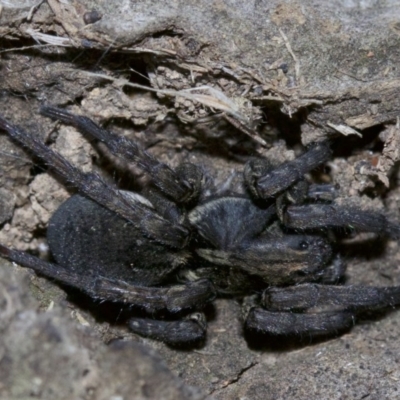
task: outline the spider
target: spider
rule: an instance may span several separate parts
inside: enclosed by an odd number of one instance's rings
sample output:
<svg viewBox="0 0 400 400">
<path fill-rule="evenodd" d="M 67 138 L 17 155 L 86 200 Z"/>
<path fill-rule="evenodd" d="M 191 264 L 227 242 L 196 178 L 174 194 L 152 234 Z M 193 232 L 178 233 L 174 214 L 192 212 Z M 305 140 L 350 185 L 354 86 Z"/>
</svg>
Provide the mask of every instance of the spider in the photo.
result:
<svg viewBox="0 0 400 400">
<path fill-rule="evenodd" d="M 341 259 L 334 255 L 330 232 L 338 228 L 372 232 L 394 238 L 400 236 L 400 226 L 381 214 L 334 204 L 334 186 L 308 183 L 303 176 L 328 160 L 332 155 L 329 142 L 315 143 L 296 159 L 274 167 L 266 159 L 252 159 L 245 164 L 242 176 L 248 194 L 205 195 L 203 169 L 190 163 L 184 163 L 174 169 L 158 161 L 134 142 L 104 129 L 89 119 L 52 106 L 42 106 L 41 114 L 74 126 L 85 135 L 105 144 L 111 153 L 129 162 L 134 162 L 151 177 L 151 183 L 141 194 L 119 190 L 106 182 L 97 173 L 84 173 L 35 137 L 0 117 L 0 129 L 6 131 L 10 137 L 43 161 L 59 176 L 77 189 L 78 193 L 61 205 L 50 220 L 47 235 L 49 246 L 56 263 L 50 263 L 26 253 L 0 245 L 0 256 L 65 285 L 79 289 L 93 298 L 132 305 L 144 309 L 151 317 L 130 317 L 127 324 L 133 332 L 174 345 L 202 341 L 206 334 L 206 319 L 201 311 L 219 295 L 251 299 L 245 302 L 245 329 L 277 336 L 303 335 L 319 336 L 332 335 L 351 328 L 360 312 L 373 309 L 382 309 L 400 304 L 400 286 L 387 287 L 345 286 L 338 283 L 345 273 L 345 265 Z"/>
</svg>

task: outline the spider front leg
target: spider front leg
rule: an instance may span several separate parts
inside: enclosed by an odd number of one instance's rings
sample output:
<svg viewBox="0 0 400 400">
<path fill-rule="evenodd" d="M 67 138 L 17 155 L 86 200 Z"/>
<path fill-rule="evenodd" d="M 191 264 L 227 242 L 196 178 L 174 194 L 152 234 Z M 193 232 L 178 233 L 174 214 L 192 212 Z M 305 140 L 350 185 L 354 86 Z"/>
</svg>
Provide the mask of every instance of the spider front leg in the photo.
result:
<svg viewBox="0 0 400 400">
<path fill-rule="evenodd" d="M 119 136 L 109 131 L 102 128 L 89 118 L 82 116 L 76 115 L 59 108 L 48 106 L 43 106 L 40 111 L 42 115 L 55 119 L 74 126 L 84 134 L 105 144 L 112 154 L 128 162 L 134 162 L 152 177 L 154 185 L 170 198 L 179 203 L 188 203 L 196 200 L 200 194 L 203 175 L 199 167 L 189 163 L 184 163 L 174 170 L 165 164 L 158 161 L 134 142 L 124 137 Z"/>
<path fill-rule="evenodd" d="M 244 172 L 244 179 L 249 190 L 254 198 L 258 199 L 267 200 L 272 197 L 276 197 L 277 213 L 281 221 L 287 228 L 305 230 L 317 230 L 333 228 L 350 228 L 359 231 L 373 232 L 396 238 L 400 238 L 400 224 L 391 222 L 385 215 L 374 212 L 366 211 L 353 207 L 345 207 L 334 204 L 325 204 L 334 200 L 336 188 L 332 185 L 309 185 L 304 179 L 303 175 L 329 159 L 331 155 L 331 150 L 328 142 L 322 142 L 314 145 L 306 152 L 294 160 L 281 164 L 274 169 L 267 160 L 254 160 L 247 163 Z M 322 204 L 301 204 L 307 199 L 325 202 Z"/>
<path fill-rule="evenodd" d="M 247 328 L 274 335 L 307 335 L 312 336 L 331 335 L 350 328 L 355 323 L 357 315 L 366 310 L 384 309 L 400 305 L 400 286 L 388 287 L 342 286 L 322 285 L 309 283 L 285 288 L 270 288 L 265 290 L 262 296 L 261 304 L 264 308 L 255 307 L 250 310 L 246 322 Z"/>
<path fill-rule="evenodd" d="M 188 229 L 181 225 L 167 220 L 158 215 L 153 208 L 145 204 L 130 197 L 125 196 L 115 188 L 107 184 L 98 174 L 92 173 L 84 173 L 74 166 L 59 154 L 55 152 L 35 137 L 0 117 L 0 129 L 7 131 L 11 137 L 44 161 L 61 177 L 66 181 L 70 183 L 78 189 L 80 193 L 93 200 L 99 204 L 121 216 L 143 232 L 144 235 L 152 238 L 158 242 L 176 248 L 183 248 L 187 243 L 190 234 Z"/>
</svg>

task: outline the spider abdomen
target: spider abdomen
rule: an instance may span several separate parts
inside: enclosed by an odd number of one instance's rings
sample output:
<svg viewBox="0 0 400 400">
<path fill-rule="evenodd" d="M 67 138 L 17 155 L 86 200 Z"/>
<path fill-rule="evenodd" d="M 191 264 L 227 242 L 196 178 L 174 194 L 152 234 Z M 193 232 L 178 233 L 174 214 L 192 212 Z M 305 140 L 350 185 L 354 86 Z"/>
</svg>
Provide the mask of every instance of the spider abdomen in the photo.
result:
<svg viewBox="0 0 400 400">
<path fill-rule="evenodd" d="M 184 251 L 172 250 L 149 239 L 130 223 L 121 217 L 83 196 L 75 195 L 62 204 L 54 214 L 49 223 L 47 236 L 51 252 L 58 264 L 64 267 L 85 272 L 92 272 L 110 278 L 147 286 L 161 283 L 173 271 L 186 262 L 187 255 Z"/>
</svg>

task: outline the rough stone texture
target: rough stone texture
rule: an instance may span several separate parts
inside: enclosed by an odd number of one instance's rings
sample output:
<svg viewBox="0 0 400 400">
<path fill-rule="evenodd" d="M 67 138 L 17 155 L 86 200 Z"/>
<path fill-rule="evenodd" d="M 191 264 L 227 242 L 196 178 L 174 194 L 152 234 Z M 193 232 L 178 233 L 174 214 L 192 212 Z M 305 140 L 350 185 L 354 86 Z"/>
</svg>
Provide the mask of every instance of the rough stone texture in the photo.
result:
<svg viewBox="0 0 400 400">
<path fill-rule="evenodd" d="M 0 397 L 4 399 L 24 399 L 29 398 L 52 399 L 186 399 L 200 400 L 205 398 L 200 391 L 187 386 L 170 372 L 163 361 L 151 350 L 136 342 L 119 340 L 107 346 L 102 345 L 97 335 L 87 327 L 84 319 L 80 316 L 80 323 L 69 316 L 67 306 L 51 307 L 45 312 L 38 312 L 38 303 L 30 293 L 28 273 L 1 260 L 0 269 L 0 303 L 1 307 L 0 320 L 0 333 L 2 339 L 0 345 Z"/>
<path fill-rule="evenodd" d="M 170 1 L 163 4 L 149 1 L 121 2 L 93 1 L 0 1 L 0 114 L 37 134 L 85 170 L 102 170 L 106 179 L 115 178 L 123 188 L 138 188 L 147 178 L 134 166 L 119 164 L 100 146 L 93 148 L 70 127 L 63 127 L 36 114 L 40 103 L 67 106 L 74 112 L 87 114 L 117 132 L 137 140 L 159 158 L 173 166 L 184 160 L 198 163 L 223 186 L 238 186 L 242 163 L 253 155 L 265 155 L 277 163 L 294 157 L 303 144 L 331 136 L 336 151 L 326 170 L 318 172 L 318 180 L 340 184 L 340 201 L 386 212 L 399 220 L 400 193 L 398 168 L 400 135 L 396 120 L 399 115 L 400 20 L 397 12 L 400 2 L 301 1 Z M 170 368 L 186 382 L 219 399 L 397 398 L 399 383 L 400 312 L 367 319 L 343 337 L 320 343 L 262 343 L 243 338 L 239 303 L 221 298 L 208 312 L 209 327 L 206 345 L 196 349 L 172 349 L 162 344 L 135 337 L 118 322 L 118 313 L 102 318 L 103 308 L 73 295 L 67 298 L 63 290 L 42 278 L 33 278 L 29 286 L 5 263 L 0 266 L 2 291 L 2 348 L 0 354 L 0 393 L 6 398 L 55 398 L 53 390 L 59 390 L 57 398 L 109 398 L 116 393 L 124 398 L 203 398 L 201 394 L 186 389 L 137 343 L 156 349 Z M 0 133 L 0 242 L 46 255 L 44 228 L 50 215 L 72 190 L 46 173 L 46 166 L 34 160 Z M 350 262 L 347 283 L 400 285 L 400 250 L 397 242 L 379 243 L 367 235 L 359 235 L 346 241 L 344 252 Z M 84 24 L 94 18 L 91 10 L 97 10 L 101 19 L 92 24 Z M 239 131 L 219 114 L 223 111 L 235 125 L 243 124 Z M 124 337 L 123 344 L 103 345 Z M 200 86 L 207 87 L 190 93 L 183 90 Z M 54 303 L 57 311 L 43 313 Z M 159 90 L 153 93 L 133 85 Z M 134 174 L 135 180 L 126 176 L 126 169 Z M 27 293 L 33 291 L 39 305 Z M 24 357 L 31 357 L 32 363 L 23 363 Z"/>
</svg>

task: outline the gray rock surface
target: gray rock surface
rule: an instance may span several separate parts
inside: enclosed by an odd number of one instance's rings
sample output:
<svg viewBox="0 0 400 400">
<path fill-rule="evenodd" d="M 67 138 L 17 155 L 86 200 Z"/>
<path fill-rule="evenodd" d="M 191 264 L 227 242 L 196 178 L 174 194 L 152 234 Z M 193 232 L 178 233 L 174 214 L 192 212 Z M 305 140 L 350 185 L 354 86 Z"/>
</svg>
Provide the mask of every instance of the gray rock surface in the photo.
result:
<svg viewBox="0 0 400 400">
<path fill-rule="evenodd" d="M 1 306 L 0 321 L 1 340 L 0 345 L 0 399 L 25 399 L 29 398 L 52 399 L 186 399 L 200 400 L 206 398 L 197 390 L 189 387 L 171 373 L 161 359 L 151 349 L 133 341 L 117 340 L 107 346 L 103 345 L 93 330 L 80 324 L 68 315 L 68 308 L 65 304 L 46 311 L 39 311 L 39 305 L 30 292 L 29 273 L 2 261 L 0 265 L 0 302 Z"/>
<path fill-rule="evenodd" d="M 396 122 L 400 112 L 400 34 L 399 2 L 299 1 L 207 1 L 129 2 L 85 1 L 0 1 L 0 113 L 38 135 L 84 170 L 101 170 L 110 181 L 116 173 L 109 161 L 116 162 L 100 147 L 93 148 L 73 130 L 36 115 L 40 103 L 66 106 L 78 113 L 87 114 L 106 126 L 141 143 L 159 158 L 173 166 L 185 160 L 197 163 L 222 186 L 227 182 L 238 187 L 242 165 L 249 155 L 267 156 L 277 163 L 294 157 L 302 145 L 324 137 L 334 137 L 342 147 L 319 178 L 340 184 L 340 201 L 384 212 L 400 220 L 399 159 L 400 132 Z M 204 347 L 188 350 L 170 348 L 163 344 L 136 337 L 112 318 L 99 318 L 98 313 L 66 296 L 65 291 L 44 279 L 1 262 L 0 269 L 1 300 L 0 397 L 14 400 L 33 396 L 44 399 L 63 398 L 110 399 L 118 395 L 125 399 L 157 398 L 280 399 L 382 399 L 399 397 L 400 312 L 396 311 L 362 321 L 344 336 L 320 343 L 259 343 L 243 338 L 239 303 L 221 298 L 209 312 L 208 338 Z M 0 132 L 0 242 L 46 256 L 45 228 L 49 217 L 71 192 Z M 348 284 L 400 285 L 400 247 L 394 240 L 379 246 L 367 236 L 358 235 L 348 240 Z M 127 169 L 133 173 L 138 186 L 146 180 L 137 168 L 117 163 L 117 179 Z M 101 19 L 89 25 L 88 11 L 97 10 Z M 193 93 L 184 90 L 195 86 L 208 86 Z M 135 84 L 158 90 L 151 93 Z M 184 385 L 197 386 L 201 392 Z M 228 115 L 228 122 L 219 113 Z"/>
</svg>

